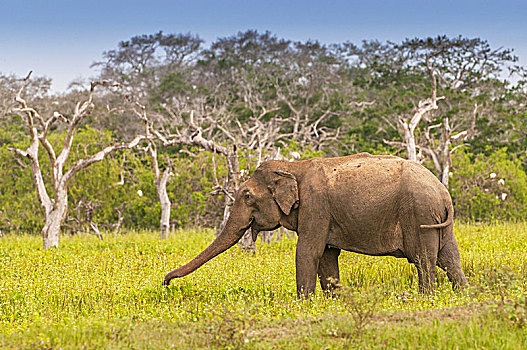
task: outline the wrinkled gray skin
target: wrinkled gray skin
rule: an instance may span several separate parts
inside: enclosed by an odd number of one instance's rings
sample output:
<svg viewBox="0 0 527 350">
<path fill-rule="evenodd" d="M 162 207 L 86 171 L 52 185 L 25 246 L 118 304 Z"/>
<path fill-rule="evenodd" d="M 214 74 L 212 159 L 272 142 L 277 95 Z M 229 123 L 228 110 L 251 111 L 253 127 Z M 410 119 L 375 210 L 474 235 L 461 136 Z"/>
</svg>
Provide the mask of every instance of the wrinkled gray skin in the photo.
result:
<svg viewBox="0 0 527 350">
<path fill-rule="evenodd" d="M 252 228 L 254 240 L 259 231 L 273 230 L 281 226 L 299 233 L 296 251 L 296 278 L 298 296 L 314 293 L 318 274 L 323 290 L 333 289 L 339 280 L 338 256 L 341 250 L 345 250 L 369 255 L 405 258 L 416 266 L 418 271 L 420 292 L 427 293 L 433 291 L 436 264 L 444 270 L 455 288 L 465 286 L 466 280 L 461 267 L 457 243 L 453 233 L 453 208 L 451 198 L 447 190 L 432 173 L 417 163 L 391 156 L 376 156 L 363 153 L 350 156 L 335 158 L 317 158 L 296 162 L 269 161 L 262 164 L 238 190 L 230 216 L 224 229 L 210 245 L 193 260 L 167 274 L 163 284 L 168 285 L 172 279 L 188 275 L 219 254 L 236 244 L 247 229 Z"/>
</svg>

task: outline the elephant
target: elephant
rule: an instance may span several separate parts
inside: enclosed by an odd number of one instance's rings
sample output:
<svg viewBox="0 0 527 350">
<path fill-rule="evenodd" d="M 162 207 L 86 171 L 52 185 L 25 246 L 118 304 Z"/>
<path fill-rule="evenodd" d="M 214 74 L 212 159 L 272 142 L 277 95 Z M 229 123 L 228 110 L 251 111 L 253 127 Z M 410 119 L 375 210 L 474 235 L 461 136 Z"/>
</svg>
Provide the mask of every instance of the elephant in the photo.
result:
<svg viewBox="0 0 527 350">
<path fill-rule="evenodd" d="M 295 257 L 297 292 L 299 298 L 314 293 L 318 274 L 322 291 L 332 291 L 339 286 L 339 271 L 338 258 L 341 250 L 376 256 L 391 256 L 406 259 L 417 268 L 419 283 L 419 292 L 426 294 L 433 292 L 436 265 L 445 271 L 454 289 L 462 288 L 467 282 L 461 266 L 458 246 L 453 233 L 453 205 L 448 190 L 432 173 L 420 164 L 394 156 L 361 153 L 342 157 L 328 158 L 315 158 L 293 162 L 275 160 L 263 162 L 254 172 L 252 176 L 239 187 L 228 219 L 223 229 L 211 244 L 190 262 L 168 273 L 163 282 L 167 286 L 172 279 L 188 275 L 208 261 L 236 244 L 248 229 L 252 228 L 252 239 L 256 240 L 258 232 L 274 230 L 282 226 L 297 233 L 298 238 Z"/>
</svg>

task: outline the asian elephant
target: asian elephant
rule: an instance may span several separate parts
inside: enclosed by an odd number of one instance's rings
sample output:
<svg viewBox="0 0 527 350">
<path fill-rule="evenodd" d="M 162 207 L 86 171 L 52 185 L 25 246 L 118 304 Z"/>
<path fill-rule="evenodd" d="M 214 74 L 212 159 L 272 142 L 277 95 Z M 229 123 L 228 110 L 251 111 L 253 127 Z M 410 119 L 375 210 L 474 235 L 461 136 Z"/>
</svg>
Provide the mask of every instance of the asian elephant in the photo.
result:
<svg viewBox="0 0 527 350">
<path fill-rule="evenodd" d="M 453 205 L 448 191 L 433 174 L 418 163 L 393 156 L 380 156 L 362 153 L 343 157 L 331 158 L 316 158 L 296 162 L 268 161 L 261 164 L 255 171 L 251 178 L 242 184 L 237 192 L 230 216 L 223 230 L 209 246 L 190 262 L 168 273 L 163 282 L 167 286 L 172 279 L 188 275 L 219 254 L 236 244 L 250 227 L 255 241 L 259 231 L 273 230 L 281 226 L 298 233 L 296 252 L 296 279 L 298 296 L 307 295 L 315 291 L 317 274 L 323 291 L 334 288 L 339 281 L 338 257 L 342 250 L 377 256 L 392 256 L 406 259 L 417 267 L 420 293 L 433 292 L 436 264 L 445 271 L 454 288 L 463 287 L 467 282 L 461 267 L 457 243 L 453 233 Z"/>
</svg>

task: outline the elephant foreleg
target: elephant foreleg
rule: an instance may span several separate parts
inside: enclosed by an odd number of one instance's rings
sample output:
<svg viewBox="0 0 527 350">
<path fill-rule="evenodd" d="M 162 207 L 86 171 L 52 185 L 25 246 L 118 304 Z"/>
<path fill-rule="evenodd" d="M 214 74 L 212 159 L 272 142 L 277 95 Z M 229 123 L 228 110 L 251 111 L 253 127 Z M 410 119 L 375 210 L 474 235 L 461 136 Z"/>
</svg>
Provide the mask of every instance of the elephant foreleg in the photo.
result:
<svg viewBox="0 0 527 350">
<path fill-rule="evenodd" d="M 337 288 L 340 282 L 338 260 L 341 250 L 337 248 L 326 246 L 323 254 L 319 261 L 318 272 L 321 287 L 323 291 L 331 291 Z"/>
<path fill-rule="evenodd" d="M 295 262 L 296 262 L 297 295 L 300 297 L 306 297 L 311 294 L 314 294 L 316 285 L 317 274 L 320 260 L 324 252 L 324 245 L 320 246 L 315 245 L 299 236 L 299 240 L 297 245 Z"/>
<path fill-rule="evenodd" d="M 324 200 L 319 197 L 321 195 L 314 186 L 311 190 L 310 200 L 304 202 L 301 208 L 299 208 L 298 221 L 298 241 L 296 249 L 296 271 L 297 293 L 298 297 L 305 297 L 315 292 L 317 276 L 319 269 L 319 264 L 324 254 L 330 225 L 330 215 L 320 208 L 320 203 Z"/>
</svg>

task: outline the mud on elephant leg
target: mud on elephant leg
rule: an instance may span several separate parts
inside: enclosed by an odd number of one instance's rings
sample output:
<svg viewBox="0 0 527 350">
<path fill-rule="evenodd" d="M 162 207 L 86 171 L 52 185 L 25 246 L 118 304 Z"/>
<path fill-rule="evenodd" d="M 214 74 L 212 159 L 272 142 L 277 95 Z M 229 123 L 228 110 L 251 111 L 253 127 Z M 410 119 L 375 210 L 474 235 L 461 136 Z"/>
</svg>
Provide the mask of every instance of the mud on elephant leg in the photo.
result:
<svg viewBox="0 0 527 350">
<path fill-rule="evenodd" d="M 323 254 L 319 261 L 318 272 L 317 272 L 320 280 L 320 284 L 323 291 L 332 291 L 339 287 L 340 280 L 339 271 L 338 260 L 341 250 L 337 248 L 326 246 Z"/>
<path fill-rule="evenodd" d="M 454 291 L 462 288 L 467 285 L 467 281 L 462 269 L 460 261 L 460 257 L 458 248 L 457 243 L 454 237 L 452 235 L 452 239 L 447 242 L 440 251 L 438 255 L 438 266 L 446 271 L 448 277 L 453 286 Z"/>
</svg>

